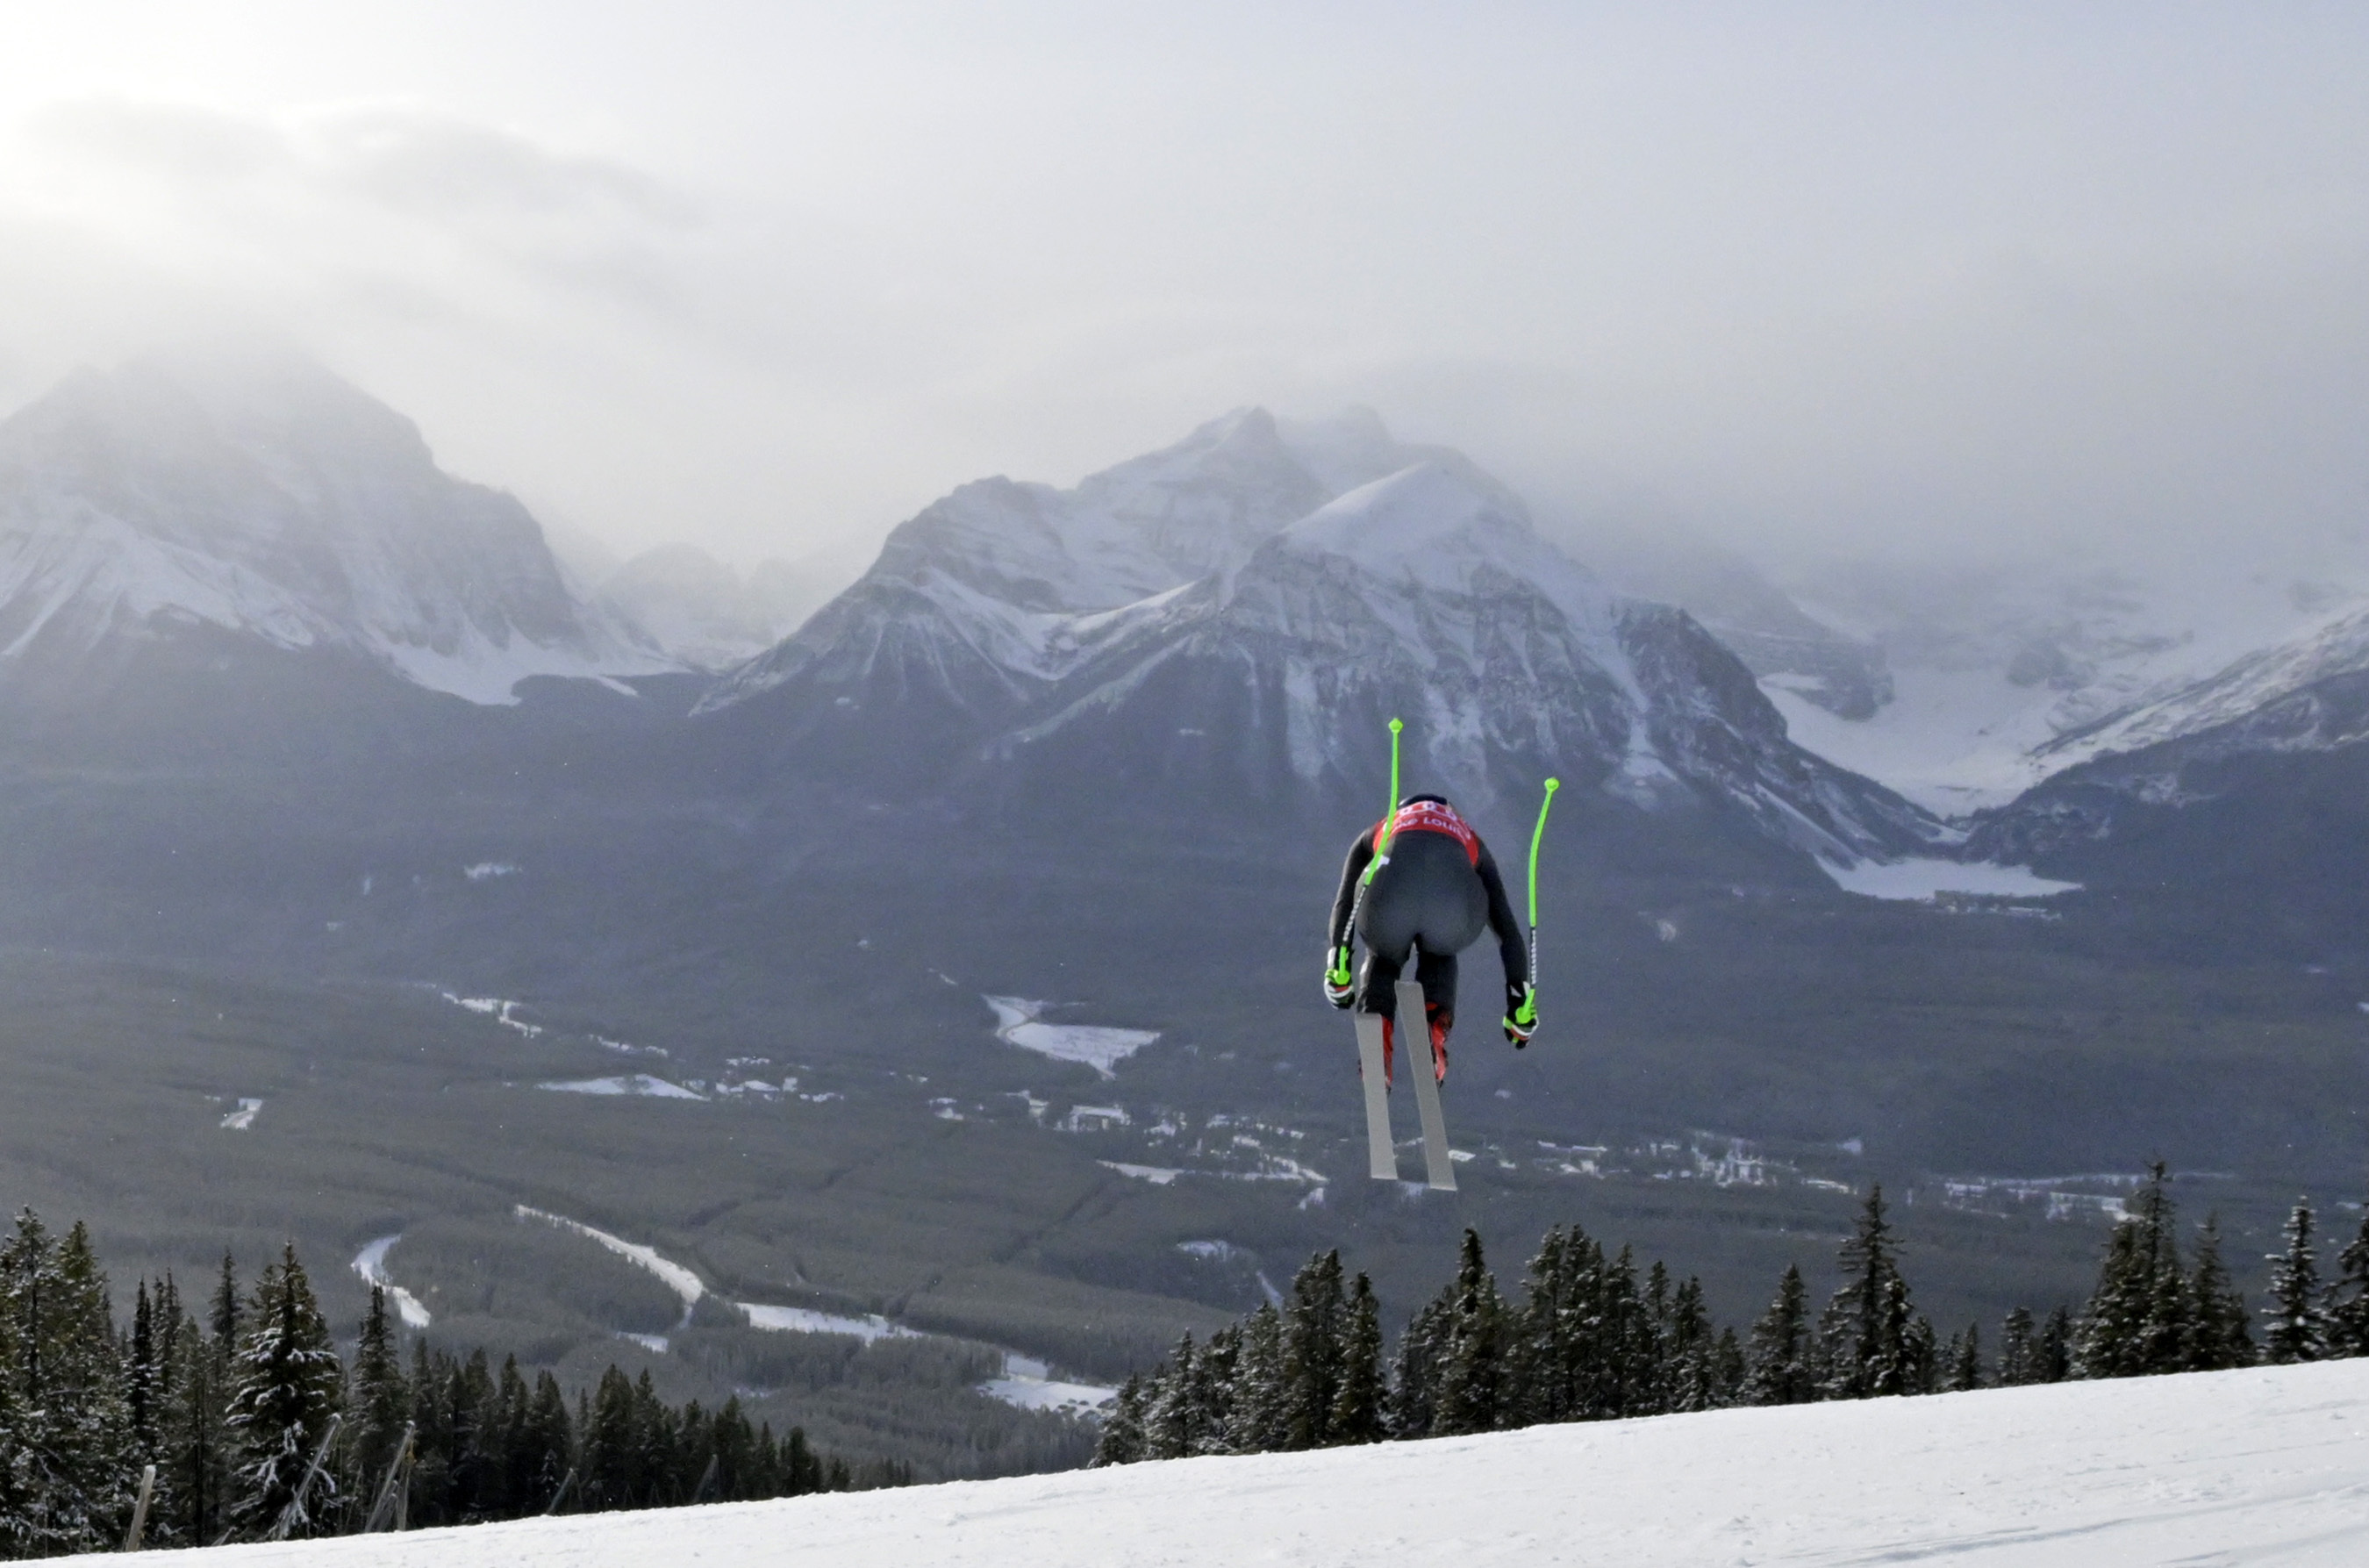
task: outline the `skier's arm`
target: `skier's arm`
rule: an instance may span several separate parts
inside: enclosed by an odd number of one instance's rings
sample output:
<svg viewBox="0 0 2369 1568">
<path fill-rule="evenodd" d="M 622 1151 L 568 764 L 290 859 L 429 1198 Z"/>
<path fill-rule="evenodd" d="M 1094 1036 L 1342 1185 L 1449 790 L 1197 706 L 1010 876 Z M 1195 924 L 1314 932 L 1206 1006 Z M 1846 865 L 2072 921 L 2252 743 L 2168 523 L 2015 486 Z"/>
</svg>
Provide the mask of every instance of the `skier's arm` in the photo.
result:
<svg viewBox="0 0 2369 1568">
<path fill-rule="evenodd" d="M 1480 845 L 1477 869 L 1487 895 L 1489 925 L 1499 943 L 1508 993 L 1518 997 L 1528 983 L 1528 953 L 1523 931 L 1516 920 L 1494 858 L 1484 844 Z"/>
<path fill-rule="evenodd" d="M 1352 846 L 1347 857 L 1328 927 L 1327 953 L 1335 952 L 1347 942 L 1359 878 L 1373 857 L 1375 830 L 1368 829 Z"/>
</svg>

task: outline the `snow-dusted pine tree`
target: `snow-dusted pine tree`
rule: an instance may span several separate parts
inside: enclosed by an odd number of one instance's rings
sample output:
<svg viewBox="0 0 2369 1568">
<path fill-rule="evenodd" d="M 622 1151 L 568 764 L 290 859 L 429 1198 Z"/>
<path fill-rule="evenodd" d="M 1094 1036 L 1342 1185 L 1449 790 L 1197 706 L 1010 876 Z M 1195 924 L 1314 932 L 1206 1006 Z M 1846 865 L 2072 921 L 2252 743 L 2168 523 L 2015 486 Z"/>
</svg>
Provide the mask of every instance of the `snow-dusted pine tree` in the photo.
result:
<svg viewBox="0 0 2369 1568">
<path fill-rule="evenodd" d="M 1997 1382 L 2003 1387 L 2021 1386 L 2040 1381 L 2035 1322 L 2029 1309 L 2020 1306 L 2008 1312 L 2002 1328 L 2001 1343 L 1997 1364 Z"/>
<path fill-rule="evenodd" d="M 1840 1249 L 1839 1261 L 1845 1277 L 1822 1316 L 1819 1332 L 1826 1365 L 1823 1391 L 1827 1398 L 1852 1399 L 1908 1392 L 1910 1345 L 1908 1336 L 1915 1319 L 1879 1185 L 1872 1185 L 1853 1233 Z"/>
<path fill-rule="evenodd" d="M 1282 1365 L 1283 1400 L 1281 1446 L 1295 1450 L 1332 1444 L 1332 1418 L 1340 1396 L 1348 1309 L 1343 1288 L 1344 1274 L 1337 1249 L 1312 1257 L 1295 1276 L 1283 1327 Z"/>
<path fill-rule="evenodd" d="M 2075 1376 L 2085 1378 L 2142 1376 L 2183 1369 L 2193 1345 L 2197 1303 L 2179 1253 L 2166 1166 L 2157 1161 L 2110 1236 L 2097 1287 L 2077 1324 L 2073 1353 Z"/>
<path fill-rule="evenodd" d="M 1504 1351 L 1506 1311 L 1501 1294 L 1486 1265 L 1478 1231 L 1467 1227 L 1460 1245 L 1458 1276 L 1447 1292 L 1443 1338 L 1438 1354 L 1433 1431 L 1443 1436 L 1488 1431 L 1498 1425 L 1501 1363 Z"/>
<path fill-rule="evenodd" d="M 2273 1266 L 2265 1316 L 2264 1357 L 2272 1364 L 2287 1364 L 2322 1359 L 2328 1355 L 2328 1326 L 2321 1299 L 2316 1247 L 2313 1241 L 2314 1216 L 2307 1197 L 2299 1199 L 2283 1230 L 2288 1242 L 2283 1252 L 2268 1257 Z"/>
<path fill-rule="evenodd" d="M 1287 1385 L 1283 1315 L 1270 1303 L 1261 1305 L 1241 1327 L 1237 1354 L 1225 1406 L 1226 1451 L 1241 1453 L 1272 1452 L 1284 1448 L 1288 1440 L 1289 1391 Z"/>
<path fill-rule="evenodd" d="M 1104 1423 L 1090 1466 L 1102 1467 L 1136 1463 L 1146 1457 L 1144 1451 L 1144 1379 L 1140 1375 L 1130 1376 L 1121 1387 Z"/>
<path fill-rule="evenodd" d="M 1811 1334 L 1804 1282 L 1797 1265 L 1789 1265 L 1769 1308 L 1754 1326 L 1746 1356 L 1746 1369 L 1742 1402 L 1757 1405 L 1777 1405 L 1804 1402 L 1819 1397 L 1807 1359 Z"/>
<path fill-rule="evenodd" d="M 1389 1435 L 1400 1440 L 1433 1436 L 1436 1413 L 1436 1392 L 1451 1308 L 1449 1298 L 1445 1293 L 1418 1310 L 1401 1337 L 1392 1364 L 1387 1408 Z"/>
<path fill-rule="evenodd" d="M 1378 1301 L 1367 1275 L 1359 1273 L 1349 1292 L 1342 1345 L 1340 1386 L 1329 1424 L 1333 1443 L 1363 1444 L 1379 1441 L 1386 1435 L 1384 1422 L 1385 1380 Z"/>
<path fill-rule="evenodd" d="M 292 1242 L 258 1283 L 234 1372 L 227 1418 L 235 1450 L 235 1521 L 242 1534 L 259 1537 L 285 1524 L 285 1534 L 292 1539 L 316 1533 L 336 1505 L 336 1476 L 326 1467 L 306 1484 L 315 1456 L 320 1452 L 341 1392 L 342 1368 Z"/>
<path fill-rule="evenodd" d="M 404 1379 L 383 1288 L 372 1283 L 368 1310 L 360 1329 L 346 1402 L 349 1415 L 339 1439 L 346 1451 L 349 1493 L 368 1504 L 374 1499 L 397 1455 L 410 1415 L 410 1398 Z"/>
<path fill-rule="evenodd" d="M 2215 1370 L 2253 1365 L 2260 1358 L 2250 1333 L 2250 1315 L 2243 1295 L 2232 1280 L 2221 1258 L 2217 1217 L 2209 1215 L 2199 1233 L 2189 1293 L 2194 1307 L 2183 1367 L 2187 1370 Z"/>
<path fill-rule="evenodd" d="M 0 1551 L 17 1556 L 50 1555 L 109 1548 L 119 1541 L 132 1502 L 129 1476 L 133 1447 L 124 1374 L 104 1279 L 85 1227 L 77 1222 L 62 1244 L 54 1242 L 29 1208 L 19 1215 L 14 1233 L 0 1250 L 0 1315 L 7 1321 L 9 1420 L 1 1436 Z"/>
<path fill-rule="evenodd" d="M 1944 1391 L 1967 1391 L 1981 1388 L 1984 1383 L 1978 1323 L 1970 1323 L 1963 1333 L 1952 1335 L 1944 1353 L 1941 1387 Z"/>
<path fill-rule="evenodd" d="M 2326 1310 L 2329 1355 L 2347 1357 L 2369 1355 L 2369 1209 L 2364 1209 L 2362 1225 L 2354 1239 L 2340 1253 L 2336 1276 L 2330 1285 Z"/>
</svg>

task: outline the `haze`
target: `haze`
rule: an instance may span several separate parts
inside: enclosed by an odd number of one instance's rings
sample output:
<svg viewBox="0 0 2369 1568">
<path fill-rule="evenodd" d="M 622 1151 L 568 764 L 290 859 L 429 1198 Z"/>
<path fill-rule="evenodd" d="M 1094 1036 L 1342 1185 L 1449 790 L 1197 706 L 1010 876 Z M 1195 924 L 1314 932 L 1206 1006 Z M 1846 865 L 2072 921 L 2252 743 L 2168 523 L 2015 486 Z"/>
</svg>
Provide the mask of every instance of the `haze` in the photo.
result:
<svg viewBox="0 0 2369 1568">
<path fill-rule="evenodd" d="M 2368 493 L 2369 17 L 2356 7 L 1422 6 L 803 6 L 711 3 L 657 5 L 101 5 L 14 11 L 0 63 L 0 408 L 20 406 L 69 369 L 191 335 L 265 335 L 297 343 L 419 420 L 444 464 L 629 549 L 681 538 L 742 563 L 875 535 L 959 481 L 995 472 L 1066 482 L 1249 402 L 1302 413 L 1371 404 L 1405 437 L 1458 445 L 1558 510 L 1680 521 L 1760 556 L 1809 550 L 1921 555 L 2161 545 L 2357 552 Z"/>
</svg>

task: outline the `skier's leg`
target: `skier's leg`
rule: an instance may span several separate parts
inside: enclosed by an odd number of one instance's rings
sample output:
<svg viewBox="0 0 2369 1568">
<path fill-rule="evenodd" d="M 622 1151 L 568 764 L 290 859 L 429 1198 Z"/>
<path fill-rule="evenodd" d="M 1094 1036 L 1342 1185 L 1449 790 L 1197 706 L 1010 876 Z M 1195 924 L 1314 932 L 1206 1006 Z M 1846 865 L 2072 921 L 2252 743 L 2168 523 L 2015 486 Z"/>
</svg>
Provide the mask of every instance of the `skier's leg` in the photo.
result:
<svg viewBox="0 0 2369 1568">
<path fill-rule="evenodd" d="M 1375 1014 L 1382 1019 L 1382 1057 L 1383 1082 L 1391 1081 L 1393 1046 L 1392 1013 L 1396 1004 L 1396 986 L 1403 968 L 1405 952 L 1389 953 L 1369 945 L 1361 970 L 1356 1006 L 1357 1013 Z"/>
<path fill-rule="evenodd" d="M 1418 944 L 1416 973 L 1425 996 L 1425 1007 L 1434 1057 L 1436 1081 L 1444 1082 L 1447 1067 L 1447 1039 L 1454 1022 L 1458 969 L 1458 961 L 1455 953 L 1436 953 Z"/>
</svg>

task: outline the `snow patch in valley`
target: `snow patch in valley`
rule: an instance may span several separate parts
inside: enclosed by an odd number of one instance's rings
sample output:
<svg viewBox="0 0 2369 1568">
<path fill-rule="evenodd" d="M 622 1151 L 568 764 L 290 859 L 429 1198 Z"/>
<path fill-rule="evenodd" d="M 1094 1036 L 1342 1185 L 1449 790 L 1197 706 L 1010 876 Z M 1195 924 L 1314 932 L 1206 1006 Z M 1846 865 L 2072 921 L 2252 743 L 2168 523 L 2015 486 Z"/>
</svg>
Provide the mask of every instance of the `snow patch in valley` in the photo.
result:
<svg viewBox="0 0 2369 1568">
<path fill-rule="evenodd" d="M 887 1338 L 922 1338 L 918 1332 L 896 1323 L 878 1314 L 868 1314 L 861 1317 L 830 1313 L 806 1309 L 738 1301 L 735 1305 L 747 1318 L 751 1327 L 761 1331 L 851 1335 L 870 1344 Z"/>
<path fill-rule="evenodd" d="M 1041 1013 L 1056 1004 L 1020 998 L 990 995 L 983 998 L 995 1013 L 998 1023 L 996 1036 L 1005 1042 L 1057 1059 L 1087 1064 L 1105 1079 L 1115 1077 L 1116 1063 L 1160 1038 L 1158 1032 L 1100 1026 L 1039 1023 Z"/>
<path fill-rule="evenodd" d="M 2078 890 L 2081 884 L 2043 878 L 2025 867 L 1910 857 L 1894 862 L 1863 861 L 1847 867 L 1821 858 L 1818 864 L 1836 884 L 1848 892 L 1886 900 L 1927 901 L 1947 893 L 1996 897 L 2046 897 Z"/>
<path fill-rule="evenodd" d="M 352 1261 L 351 1267 L 365 1282 L 381 1288 L 396 1307 L 401 1322 L 407 1327 L 423 1330 L 431 1326 L 432 1314 L 417 1297 L 393 1281 L 385 1266 L 386 1255 L 401 1239 L 401 1231 L 373 1240 L 362 1248 Z"/>
<path fill-rule="evenodd" d="M 1002 1402 L 1023 1409 L 1082 1415 L 1096 1411 L 1115 1399 L 1118 1391 L 1113 1388 L 1051 1379 L 1046 1362 L 1013 1353 L 1005 1354 L 1004 1375 L 979 1385 L 979 1391 Z"/>
<path fill-rule="evenodd" d="M 610 1077 L 544 1082 L 535 1086 L 541 1090 L 606 1096 L 624 1096 L 697 1101 L 704 1102 L 705 1096 L 674 1082 L 647 1074 L 628 1074 Z"/>
<path fill-rule="evenodd" d="M 475 882 L 518 875 L 521 869 L 517 864 L 505 862 L 482 862 L 464 867 L 464 875 L 469 881 Z"/>
<path fill-rule="evenodd" d="M 490 1016 L 500 1024 L 517 1031 L 531 1039 L 539 1036 L 544 1031 L 542 1026 L 527 1023 L 516 1016 L 516 1012 L 522 1004 L 518 1001 L 496 998 L 476 998 L 462 997 L 452 991 L 442 991 L 442 999 L 466 1010 Z"/>
<path fill-rule="evenodd" d="M 217 1549 L 208 1562 L 353 1568 L 503 1568 L 524 1562 L 601 1568 L 694 1561 L 704 1568 L 915 1568 L 1022 1564 L 1031 1568 L 1146 1568 L 1180 1562 L 1303 1564 L 1585 1562 L 1650 1568 L 1752 1562 L 1825 1568 L 1882 1562 L 2081 1568 L 2101 1563 L 2352 1563 L 2369 1560 L 2369 1512 L 2362 1508 L 2362 1433 L 2369 1427 L 2369 1358 L 2225 1372 L 2076 1382 L 1922 1397 L 1752 1408 L 1304 1452 L 1196 1459 L 697 1508 L 580 1515 L 481 1526 Z"/>
<path fill-rule="evenodd" d="M 226 1130 L 249 1130 L 265 1102 L 262 1098 L 246 1097 L 238 1100 L 236 1108 L 221 1118 L 220 1126 Z"/>
<path fill-rule="evenodd" d="M 654 1248 L 632 1242 L 574 1219 L 521 1204 L 513 1209 L 518 1219 L 538 1221 L 587 1238 L 656 1276 L 676 1295 L 683 1305 L 682 1327 L 688 1325 L 694 1305 L 706 1294 L 706 1288 L 694 1272 L 660 1255 Z M 655 1348 L 664 1350 L 662 1340 Z"/>
<path fill-rule="evenodd" d="M 1131 1179 L 1144 1181 L 1154 1185 L 1169 1185 L 1180 1176 L 1187 1173 L 1182 1169 L 1159 1167 L 1104 1160 L 1096 1162 Z"/>
</svg>

